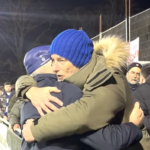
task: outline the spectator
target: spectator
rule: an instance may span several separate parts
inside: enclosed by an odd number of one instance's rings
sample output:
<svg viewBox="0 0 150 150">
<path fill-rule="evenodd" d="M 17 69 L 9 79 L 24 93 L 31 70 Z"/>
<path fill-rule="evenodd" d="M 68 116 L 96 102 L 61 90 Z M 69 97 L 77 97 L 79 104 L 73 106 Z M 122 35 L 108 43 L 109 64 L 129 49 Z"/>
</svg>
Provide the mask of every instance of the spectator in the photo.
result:
<svg viewBox="0 0 150 150">
<path fill-rule="evenodd" d="M 124 123 L 129 121 L 129 116 L 133 108 L 134 104 L 131 93 L 125 78 L 122 73 L 121 67 L 125 66 L 128 57 L 128 53 L 125 49 L 125 43 L 116 37 L 112 37 L 106 38 L 100 41 L 100 43 L 96 43 L 94 48 L 92 41 L 88 37 L 84 31 L 79 31 L 71 29 L 65 31 L 60 34 L 54 39 L 50 48 L 50 52 L 52 59 L 52 65 L 55 72 L 59 81 L 63 81 L 64 80 L 68 82 L 73 83 L 82 89 L 83 89 L 84 94 L 82 98 L 74 103 L 66 107 L 61 108 L 53 113 L 49 113 L 45 116 L 40 118 L 37 125 L 31 126 L 27 124 L 24 125 L 23 134 L 27 141 L 34 141 L 32 140 L 40 141 L 44 139 L 47 140 L 58 138 L 74 134 L 84 133 L 84 132 L 92 130 L 96 130 L 104 127 L 110 124 L 119 124 Z M 41 114 L 41 106 L 47 112 L 47 106 L 49 100 L 55 100 L 57 99 L 49 95 L 50 90 L 51 88 L 34 88 L 36 87 L 29 88 L 32 86 L 37 86 L 34 80 L 29 86 L 29 82 L 21 81 L 21 77 L 17 83 L 16 90 L 18 96 L 23 95 L 27 91 L 26 95 L 32 102 Z M 44 104 L 40 101 L 39 103 L 39 99 L 44 100 Z M 53 105 L 49 105 L 50 108 L 54 107 Z M 20 90 L 23 88 L 23 91 Z"/>
<path fill-rule="evenodd" d="M 140 76 L 142 65 L 138 63 L 133 63 L 129 65 L 127 71 L 126 77 L 130 87 L 131 91 L 135 91 L 139 85 L 140 77 Z"/>
<path fill-rule="evenodd" d="M 11 83 L 9 82 L 5 82 L 4 85 L 4 91 L 2 95 L 0 97 L 3 107 L 2 110 L 3 114 L 2 112 L 2 117 L 6 120 L 8 120 L 8 110 L 9 98 L 11 94 Z"/>
<path fill-rule="evenodd" d="M 150 149 L 150 135 L 149 137 L 150 133 L 150 64 L 146 65 L 141 69 L 141 79 L 140 81 L 142 85 L 139 86 L 133 93 L 134 99 L 139 102 L 141 107 L 144 112 L 144 117 L 145 115 L 143 122 L 143 123 L 146 128 L 146 129 L 145 128 L 143 129 L 146 135 L 147 135 L 147 139 L 145 141 L 145 145 L 149 146 Z M 147 133 L 145 130 L 146 130 L 148 131 L 149 135 Z"/>
</svg>

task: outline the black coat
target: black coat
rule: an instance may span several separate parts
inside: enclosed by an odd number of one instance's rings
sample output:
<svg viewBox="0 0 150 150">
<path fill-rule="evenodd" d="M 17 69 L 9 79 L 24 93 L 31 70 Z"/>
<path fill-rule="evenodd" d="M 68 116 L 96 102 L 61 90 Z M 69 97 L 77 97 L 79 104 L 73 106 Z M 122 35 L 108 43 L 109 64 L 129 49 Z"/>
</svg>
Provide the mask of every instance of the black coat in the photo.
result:
<svg viewBox="0 0 150 150">
<path fill-rule="evenodd" d="M 27 149 L 33 150 L 31 149 L 37 150 L 41 149 L 42 150 L 70 150 L 81 149 L 87 150 L 87 149 L 106 150 L 120 150 L 121 148 L 125 148 L 129 146 L 130 144 L 138 141 L 142 138 L 142 134 L 140 130 L 136 126 L 131 123 L 125 123 L 127 124 L 117 125 L 110 125 L 96 131 L 89 132 L 82 135 L 75 135 L 68 138 L 66 137 L 59 139 L 54 140 L 45 142 L 41 142 L 35 143 L 37 142 L 28 143 L 24 141 L 23 140 L 22 150 L 29 150 Z M 64 106 L 66 106 L 74 102 L 82 97 L 82 91 L 77 87 L 70 83 L 66 82 L 57 82 L 57 80 L 55 75 L 48 74 L 44 74 L 42 75 L 38 75 L 34 78 L 37 82 L 38 83 L 38 87 L 42 87 L 51 86 L 56 87 L 61 90 L 61 93 L 50 93 L 54 96 L 58 98 L 63 101 Z M 36 119 L 40 117 L 39 113 L 37 111 L 30 102 L 28 102 L 23 105 L 21 112 L 22 110 L 21 119 L 21 126 L 24 124 L 27 119 L 32 118 Z M 54 104 L 58 107 L 61 107 L 56 104 Z M 24 112 L 28 112 L 29 113 L 24 113 Z M 75 145 L 77 146 L 72 146 Z"/>
<path fill-rule="evenodd" d="M 150 77 L 149 77 L 144 84 L 140 85 L 133 93 L 133 94 L 135 101 L 138 101 L 139 102 L 141 107 L 144 112 L 145 117 L 144 118 L 143 122 L 149 134 L 150 134 Z"/>
</svg>

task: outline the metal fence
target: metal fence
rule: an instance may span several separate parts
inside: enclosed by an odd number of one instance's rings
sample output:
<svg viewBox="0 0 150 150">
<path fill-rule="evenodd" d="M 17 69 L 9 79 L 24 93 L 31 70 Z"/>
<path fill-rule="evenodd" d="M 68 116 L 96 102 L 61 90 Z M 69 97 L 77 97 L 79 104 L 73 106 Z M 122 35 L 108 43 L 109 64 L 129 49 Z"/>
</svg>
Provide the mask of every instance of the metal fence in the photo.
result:
<svg viewBox="0 0 150 150">
<path fill-rule="evenodd" d="M 133 40 L 137 37 L 139 37 L 140 41 L 139 50 L 139 60 L 142 61 L 150 61 L 150 9 L 147 10 L 132 17 L 131 16 L 130 23 L 130 34 L 131 40 Z"/>
<path fill-rule="evenodd" d="M 21 150 L 21 142 L 22 142 L 21 138 L 20 138 L 12 131 L 13 130 L 9 128 L 5 125 L 6 124 L 1 121 L 4 119 L 0 119 L 0 150 Z"/>
<path fill-rule="evenodd" d="M 108 35 L 116 35 L 127 41 L 127 37 L 129 37 L 129 41 L 131 41 L 139 37 L 140 41 L 139 50 L 139 61 L 150 61 L 150 9 L 149 9 L 145 11 L 133 16 L 129 18 L 129 24 L 128 28 L 129 30 L 129 34 L 128 36 L 127 27 L 127 20 L 125 20 L 117 25 L 107 30 L 92 38 L 93 41 L 98 41 L 102 38 Z"/>
<path fill-rule="evenodd" d="M 127 29 L 126 26 L 126 20 L 124 20 L 124 21 L 113 27 L 107 30 L 92 38 L 93 41 L 97 41 L 106 36 L 112 35 L 116 35 L 120 37 L 125 40 L 126 40 L 127 37 L 125 36 L 127 35 L 126 32 L 127 32 L 126 29 Z"/>
</svg>

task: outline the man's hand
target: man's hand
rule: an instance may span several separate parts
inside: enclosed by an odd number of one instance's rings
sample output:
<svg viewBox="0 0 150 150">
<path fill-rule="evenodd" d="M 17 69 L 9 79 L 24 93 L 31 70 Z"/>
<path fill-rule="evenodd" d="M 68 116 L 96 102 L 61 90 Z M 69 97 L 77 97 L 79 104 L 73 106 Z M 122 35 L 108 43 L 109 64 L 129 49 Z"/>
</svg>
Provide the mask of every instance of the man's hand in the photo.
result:
<svg viewBox="0 0 150 150">
<path fill-rule="evenodd" d="M 141 127 L 140 126 L 143 120 L 144 116 L 144 114 L 141 108 L 140 109 L 140 105 L 139 102 L 136 102 L 132 111 L 130 115 L 129 122 L 131 122 L 137 126 Z"/>
<path fill-rule="evenodd" d="M 56 103 L 61 106 L 64 104 L 57 98 L 49 94 L 52 92 L 58 93 L 62 92 L 61 91 L 54 87 L 45 87 L 41 88 L 33 87 L 29 89 L 26 93 L 27 98 L 29 98 L 34 106 L 42 117 L 44 114 L 42 110 L 43 110 L 48 113 L 49 113 L 51 109 L 53 111 L 58 110 L 58 108 L 51 103 L 49 102 L 51 101 Z"/>
<path fill-rule="evenodd" d="M 32 128 L 30 128 L 33 123 L 33 119 L 28 119 L 24 125 L 23 124 L 23 128 L 22 133 L 25 140 L 25 141 L 30 142 L 34 141 L 35 140 L 32 134 L 31 129 Z"/>
<path fill-rule="evenodd" d="M 15 129 L 20 129 L 20 125 L 18 124 L 14 124 L 13 129 L 15 131 L 17 130 Z"/>
</svg>

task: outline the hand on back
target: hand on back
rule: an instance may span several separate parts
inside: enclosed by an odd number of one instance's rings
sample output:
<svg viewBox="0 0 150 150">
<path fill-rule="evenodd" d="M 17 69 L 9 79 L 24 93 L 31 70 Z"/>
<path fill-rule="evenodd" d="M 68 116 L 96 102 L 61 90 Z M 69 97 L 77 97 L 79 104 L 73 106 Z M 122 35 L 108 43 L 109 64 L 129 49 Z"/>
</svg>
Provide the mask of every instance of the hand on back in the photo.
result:
<svg viewBox="0 0 150 150">
<path fill-rule="evenodd" d="M 59 99 L 55 97 L 50 94 L 52 92 L 58 93 L 62 92 L 55 87 L 45 87 L 41 88 L 35 87 L 33 87 L 29 89 L 26 93 L 27 98 L 29 98 L 34 106 L 42 117 L 44 114 L 42 110 L 43 110 L 48 113 L 52 111 L 50 110 L 55 111 L 59 109 L 54 105 L 51 103 L 49 102 L 51 101 L 58 104 L 58 105 L 62 106 L 63 104 Z"/>
</svg>

